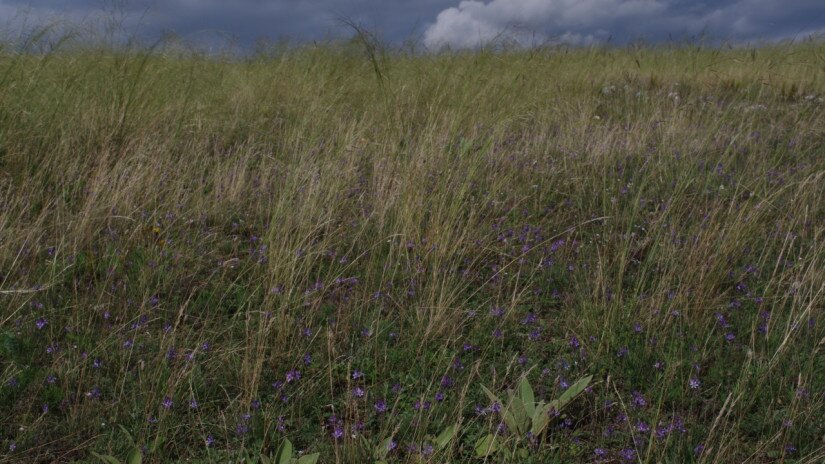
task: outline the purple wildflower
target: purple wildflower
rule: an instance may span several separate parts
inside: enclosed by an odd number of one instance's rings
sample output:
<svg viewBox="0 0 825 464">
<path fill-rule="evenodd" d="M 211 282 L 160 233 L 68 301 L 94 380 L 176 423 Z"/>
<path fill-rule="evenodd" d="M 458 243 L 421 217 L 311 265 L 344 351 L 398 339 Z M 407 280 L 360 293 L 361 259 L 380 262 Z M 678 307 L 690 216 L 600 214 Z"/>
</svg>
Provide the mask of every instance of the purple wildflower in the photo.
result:
<svg viewBox="0 0 825 464">
<path fill-rule="evenodd" d="M 637 391 L 633 391 L 632 394 L 632 404 L 637 408 L 641 408 L 646 406 L 647 405 L 647 401 L 645 397 L 639 392 Z"/>
<path fill-rule="evenodd" d="M 376 413 L 381 414 L 385 413 L 387 410 L 387 404 L 385 400 L 383 399 L 378 399 L 374 404 L 374 408 L 376 412 Z"/>
<path fill-rule="evenodd" d="M 634 449 L 626 448 L 627 449 L 622 449 L 619 453 L 620 457 L 625 460 L 628 461 L 635 461 L 636 457 L 636 452 Z"/>
<path fill-rule="evenodd" d="M 296 369 L 292 369 L 286 373 L 286 379 L 287 383 L 291 383 L 300 380 L 301 376 L 301 372 Z"/>
</svg>

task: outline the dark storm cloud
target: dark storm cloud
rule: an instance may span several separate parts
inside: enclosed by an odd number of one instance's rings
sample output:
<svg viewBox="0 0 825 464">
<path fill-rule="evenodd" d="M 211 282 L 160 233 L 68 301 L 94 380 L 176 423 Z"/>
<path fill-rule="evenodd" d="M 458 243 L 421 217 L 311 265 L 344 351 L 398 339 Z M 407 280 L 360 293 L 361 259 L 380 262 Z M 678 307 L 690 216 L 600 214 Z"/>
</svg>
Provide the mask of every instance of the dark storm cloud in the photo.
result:
<svg viewBox="0 0 825 464">
<path fill-rule="evenodd" d="M 0 24 L 14 25 L 61 21 L 73 23 L 100 21 L 109 18 L 122 18 L 126 27 L 139 28 L 143 37 L 157 36 L 162 32 L 174 32 L 180 36 L 194 38 L 221 33 L 237 39 L 242 43 L 249 44 L 260 38 L 277 39 L 286 37 L 296 40 L 322 39 L 350 34 L 340 21 L 341 17 L 350 18 L 394 42 L 421 35 L 427 25 L 442 10 L 451 4 L 452 0 L 314 0 L 134 0 L 130 1 L 80 0 L 0 0 Z"/>
<path fill-rule="evenodd" d="M 260 38 L 270 39 L 289 38 L 297 41 L 339 37 L 348 33 L 337 19 L 347 16 L 395 43 L 407 38 L 421 38 L 431 49 L 443 46 L 470 47 L 501 37 L 525 44 L 552 42 L 562 42 L 582 44 L 607 41 L 622 42 L 641 38 L 653 41 L 691 37 L 703 34 L 714 39 L 737 41 L 774 40 L 825 32 L 825 0 L 727 0 L 699 2 L 688 0 L 287 0 L 70 0 L 0 0 L 0 23 L 12 28 L 49 21 L 80 23 L 120 18 L 126 29 L 131 28 L 148 40 L 165 32 L 173 32 L 195 41 L 205 36 L 225 35 L 248 45 Z"/>
</svg>

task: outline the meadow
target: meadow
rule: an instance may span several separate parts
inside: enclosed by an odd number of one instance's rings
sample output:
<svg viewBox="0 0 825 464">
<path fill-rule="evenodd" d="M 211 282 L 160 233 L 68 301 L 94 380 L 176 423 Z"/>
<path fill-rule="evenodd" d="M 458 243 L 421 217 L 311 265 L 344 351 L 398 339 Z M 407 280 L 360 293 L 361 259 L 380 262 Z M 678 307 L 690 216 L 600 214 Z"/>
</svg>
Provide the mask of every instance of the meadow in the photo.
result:
<svg viewBox="0 0 825 464">
<path fill-rule="evenodd" d="M 817 463 L 825 461 L 825 72 L 825 44 L 814 41 L 734 48 L 694 44 L 419 53 L 381 50 L 366 41 L 274 49 L 243 57 L 205 55 L 161 47 L 151 50 L 69 46 L 45 53 L 4 46 L 0 58 L 0 462 L 550 463 L 585 462 Z"/>
</svg>

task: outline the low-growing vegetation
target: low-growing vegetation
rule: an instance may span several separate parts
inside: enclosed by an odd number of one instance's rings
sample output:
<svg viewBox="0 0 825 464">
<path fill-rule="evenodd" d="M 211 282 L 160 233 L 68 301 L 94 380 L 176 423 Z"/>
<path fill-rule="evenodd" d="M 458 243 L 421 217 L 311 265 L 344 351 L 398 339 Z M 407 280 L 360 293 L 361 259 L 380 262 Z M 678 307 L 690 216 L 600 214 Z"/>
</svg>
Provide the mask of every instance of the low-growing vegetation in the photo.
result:
<svg viewBox="0 0 825 464">
<path fill-rule="evenodd" d="M 161 46 L 150 51 L 64 45 L 49 53 L 8 46 L 0 54 L 0 462 L 250 462 L 275 463 L 822 462 L 825 458 L 825 319 L 825 46 L 815 42 L 746 48 L 681 45 L 421 54 L 383 51 L 362 42 L 283 48 L 242 57 L 206 56 Z"/>
</svg>

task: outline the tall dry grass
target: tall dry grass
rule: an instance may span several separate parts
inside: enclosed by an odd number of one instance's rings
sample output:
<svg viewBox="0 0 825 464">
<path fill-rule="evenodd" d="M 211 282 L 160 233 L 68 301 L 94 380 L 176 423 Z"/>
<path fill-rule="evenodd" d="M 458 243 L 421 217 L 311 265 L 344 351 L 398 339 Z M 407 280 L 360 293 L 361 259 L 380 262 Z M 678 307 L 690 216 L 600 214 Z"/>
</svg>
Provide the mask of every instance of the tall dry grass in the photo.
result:
<svg viewBox="0 0 825 464">
<path fill-rule="evenodd" d="M 822 353 L 825 270 L 825 50 L 820 42 L 733 50 L 696 47 L 545 49 L 520 52 L 385 56 L 371 61 L 354 45 L 324 45 L 243 59 L 102 49 L 0 54 L 0 424 L 2 462 L 61 462 L 90 460 L 89 451 L 125 456 L 129 446 L 119 424 L 145 449 L 144 462 L 252 460 L 289 438 L 298 449 L 322 452 L 321 462 L 367 462 L 388 437 L 399 444 L 387 457 L 392 462 L 473 462 L 475 440 L 500 424 L 479 385 L 503 391 L 526 373 L 541 397 L 551 398 L 580 376 L 595 375 L 591 388 L 539 437 L 520 437 L 499 428 L 506 449 L 486 462 L 780 462 L 819 462 L 825 458 L 822 441 L 825 370 Z M 452 445 L 429 451 L 435 435 L 454 422 L 462 425 Z"/>
</svg>

